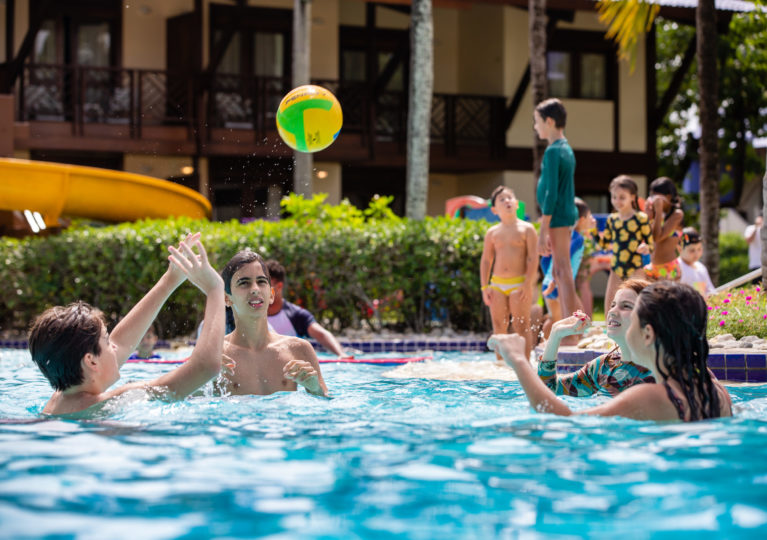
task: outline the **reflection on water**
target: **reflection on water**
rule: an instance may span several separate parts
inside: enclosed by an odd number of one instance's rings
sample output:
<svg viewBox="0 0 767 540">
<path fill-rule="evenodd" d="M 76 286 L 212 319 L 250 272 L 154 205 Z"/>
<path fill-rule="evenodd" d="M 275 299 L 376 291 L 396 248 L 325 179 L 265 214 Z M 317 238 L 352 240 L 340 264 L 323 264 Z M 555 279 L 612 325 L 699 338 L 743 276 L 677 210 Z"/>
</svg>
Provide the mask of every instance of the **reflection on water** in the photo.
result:
<svg viewBox="0 0 767 540">
<path fill-rule="evenodd" d="M 766 386 L 731 386 L 736 417 L 692 424 L 639 422 L 615 418 L 564 418 L 532 413 L 517 382 L 503 378 L 511 371 L 495 364 L 494 355 L 438 355 L 433 362 L 390 368 L 365 365 L 323 365 L 323 372 L 334 399 L 320 399 L 301 391 L 262 396 L 215 397 L 206 390 L 182 402 L 151 401 L 144 397 L 112 402 L 107 416 L 89 420 L 39 419 L 38 414 L 51 392 L 25 352 L 0 351 L 0 520 L 2 537 L 192 538 L 272 536 L 282 538 L 472 538 L 561 537 L 634 538 L 665 537 L 678 530 L 710 538 L 763 537 L 767 528 L 767 392 Z M 172 367 L 159 365 L 128 365 L 121 382 L 154 378 Z M 565 399 L 572 408 L 588 408 L 609 398 Z M 462 380 L 435 380 L 446 373 Z"/>
</svg>

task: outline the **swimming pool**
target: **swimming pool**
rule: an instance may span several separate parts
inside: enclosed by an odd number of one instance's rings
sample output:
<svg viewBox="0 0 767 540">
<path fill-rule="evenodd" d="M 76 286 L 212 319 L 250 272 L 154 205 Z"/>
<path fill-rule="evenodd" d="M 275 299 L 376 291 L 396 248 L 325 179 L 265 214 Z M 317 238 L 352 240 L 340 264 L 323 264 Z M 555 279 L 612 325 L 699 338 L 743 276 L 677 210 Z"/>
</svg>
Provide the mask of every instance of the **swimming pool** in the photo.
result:
<svg viewBox="0 0 767 540">
<path fill-rule="evenodd" d="M 729 386 L 739 414 L 734 418 L 683 425 L 596 418 L 562 418 L 532 413 L 517 381 L 449 381 L 382 377 L 391 368 L 363 365 L 323 365 L 323 372 L 334 398 L 326 401 L 301 392 L 224 398 L 202 395 L 177 403 L 149 402 L 136 395 L 125 395 L 102 419 L 90 421 L 36 420 L 50 390 L 25 351 L 0 349 L 0 537 L 166 538 L 252 537 L 295 538 L 486 538 L 551 537 L 641 538 L 670 536 L 674 531 L 696 532 L 698 538 L 764 538 L 767 527 L 767 386 Z M 122 381 L 152 378 L 170 367 L 160 365 L 126 365 Z M 447 369 L 457 361 L 479 363 L 493 359 L 491 354 L 436 353 Z M 565 398 L 572 407 L 583 408 L 602 400 Z"/>
</svg>

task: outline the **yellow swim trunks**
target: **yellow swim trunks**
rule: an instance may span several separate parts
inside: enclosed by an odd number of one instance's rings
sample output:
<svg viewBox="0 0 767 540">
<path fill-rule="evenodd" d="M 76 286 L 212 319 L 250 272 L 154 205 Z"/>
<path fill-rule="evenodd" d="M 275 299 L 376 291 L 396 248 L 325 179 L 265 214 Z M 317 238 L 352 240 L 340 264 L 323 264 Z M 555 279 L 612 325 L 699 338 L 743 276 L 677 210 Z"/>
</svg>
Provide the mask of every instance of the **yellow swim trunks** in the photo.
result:
<svg viewBox="0 0 767 540">
<path fill-rule="evenodd" d="M 491 276 L 490 282 L 488 288 L 498 291 L 508 296 L 513 291 L 521 287 L 525 280 L 525 276 L 509 277 L 503 277 Z"/>
</svg>

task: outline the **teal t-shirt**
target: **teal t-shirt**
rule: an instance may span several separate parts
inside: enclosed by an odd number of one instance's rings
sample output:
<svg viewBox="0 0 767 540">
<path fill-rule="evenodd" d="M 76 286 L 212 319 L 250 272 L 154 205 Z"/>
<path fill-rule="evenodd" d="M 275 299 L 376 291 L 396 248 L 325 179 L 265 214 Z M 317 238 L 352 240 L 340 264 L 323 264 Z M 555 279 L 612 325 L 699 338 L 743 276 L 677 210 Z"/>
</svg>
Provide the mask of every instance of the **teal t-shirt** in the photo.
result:
<svg viewBox="0 0 767 540">
<path fill-rule="evenodd" d="M 551 215 L 550 227 L 569 227 L 574 225 L 578 217 L 577 209 L 574 202 L 575 195 L 574 182 L 575 159 L 573 152 L 566 139 L 562 138 L 551 143 L 546 149 L 543 156 L 541 167 L 541 173 L 536 192 L 537 200 L 543 215 Z"/>
</svg>

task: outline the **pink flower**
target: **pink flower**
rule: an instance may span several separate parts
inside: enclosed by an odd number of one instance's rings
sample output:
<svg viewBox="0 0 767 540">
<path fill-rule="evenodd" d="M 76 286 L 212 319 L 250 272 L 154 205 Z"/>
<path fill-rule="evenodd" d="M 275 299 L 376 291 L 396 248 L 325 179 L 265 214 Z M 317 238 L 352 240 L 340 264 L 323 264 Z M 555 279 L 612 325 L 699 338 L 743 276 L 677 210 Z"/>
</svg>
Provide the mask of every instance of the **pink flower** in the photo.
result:
<svg viewBox="0 0 767 540">
<path fill-rule="evenodd" d="M 720 313 L 724 316 L 728 314 L 728 311 L 723 311 Z"/>
<path fill-rule="evenodd" d="M 724 326 L 725 324 L 725 320 L 724 322 L 723 320 L 719 322 L 719 326 Z M 764 317 L 767 318 L 767 316 Z"/>
<path fill-rule="evenodd" d="M 744 322 L 743 319 L 739 319 L 738 322 L 740 323 Z"/>
<path fill-rule="evenodd" d="M 756 288 L 757 293 L 758 292 L 762 291 L 761 290 L 761 289 L 758 285 Z"/>
<path fill-rule="evenodd" d="M 752 298 L 752 296 L 748 295 L 750 296 L 746 296 L 746 300 L 751 300 Z"/>
<path fill-rule="evenodd" d="M 763 319 L 767 319 L 767 314 L 765 314 L 764 316 L 763 314 Z"/>
<path fill-rule="evenodd" d="M 713 308 L 711 306 L 708 306 L 707 308 L 710 312 Z"/>
<path fill-rule="evenodd" d="M 728 298 L 727 298 L 723 300 L 723 303 L 730 303 L 730 299 Z"/>
<path fill-rule="evenodd" d="M 729 298 L 732 294 L 733 293 L 728 293 L 727 295 Z"/>
</svg>

